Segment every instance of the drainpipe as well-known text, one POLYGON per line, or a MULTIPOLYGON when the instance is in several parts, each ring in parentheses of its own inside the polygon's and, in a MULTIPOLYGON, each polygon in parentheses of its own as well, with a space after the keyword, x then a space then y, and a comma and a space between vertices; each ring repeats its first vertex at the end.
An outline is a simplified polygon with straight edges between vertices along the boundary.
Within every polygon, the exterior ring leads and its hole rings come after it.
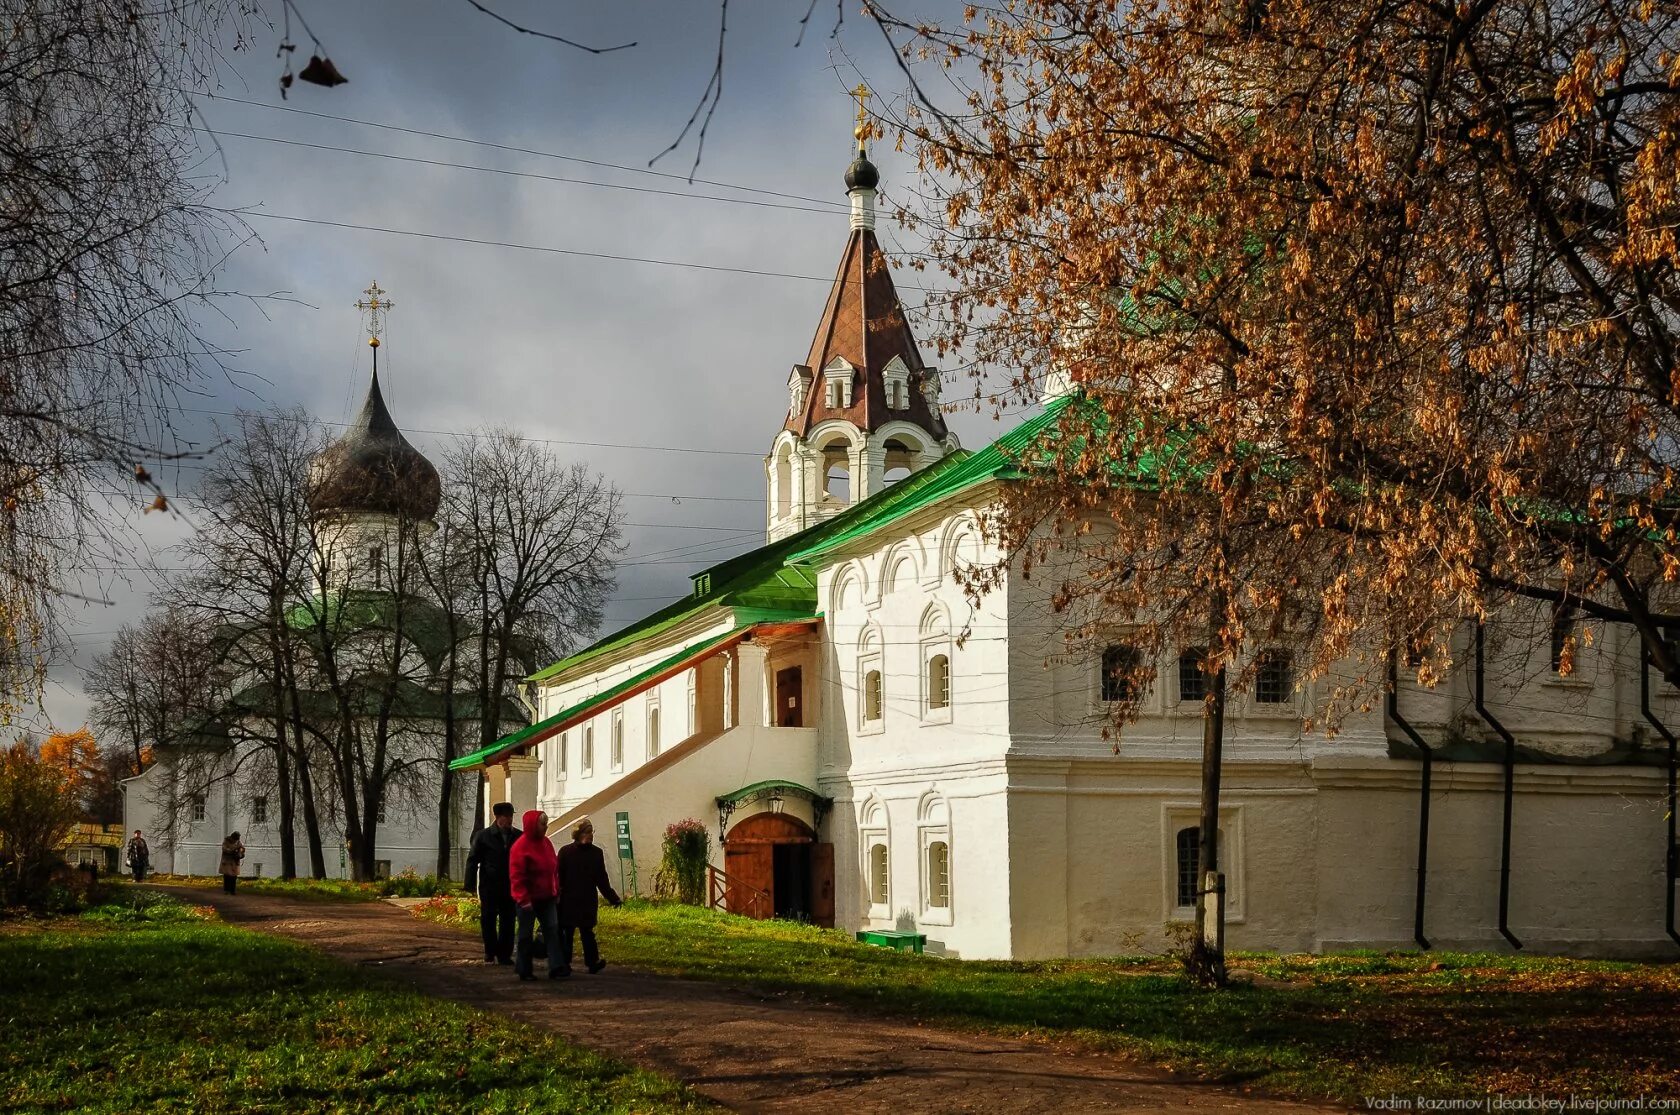
POLYGON ((1430 815, 1430 797, 1433 750, 1409 722, 1400 714, 1398 704, 1398 686, 1397 655, 1391 652, 1389 667, 1389 691, 1387 697, 1387 716, 1422 753, 1421 784, 1419 806, 1419 839, 1417 857, 1414 923, 1414 940, 1422 950, 1428 951, 1432 947, 1424 932, 1428 846, 1430 815))
POLYGON ((1485 703, 1485 626, 1479 622, 1476 627, 1475 650, 1475 708, 1478 714, 1504 742, 1504 772, 1502 838, 1499 894, 1498 927, 1500 933, 1515 949, 1522 949, 1522 942, 1509 930, 1508 919, 1512 815, 1514 792, 1515 737, 1488 710, 1485 703))
POLYGON ((1676 911, 1675 890, 1677 877, 1680 873, 1680 847, 1676 841, 1677 769, 1677 737, 1653 713, 1650 706, 1649 679, 1650 654, 1641 643, 1641 682, 1640 699, 1642 716, 1667 743, 1667 842, 1665 848, 1665 930, 1671 939, 1680 945, 1680 933, 1676 927, 1676 911))

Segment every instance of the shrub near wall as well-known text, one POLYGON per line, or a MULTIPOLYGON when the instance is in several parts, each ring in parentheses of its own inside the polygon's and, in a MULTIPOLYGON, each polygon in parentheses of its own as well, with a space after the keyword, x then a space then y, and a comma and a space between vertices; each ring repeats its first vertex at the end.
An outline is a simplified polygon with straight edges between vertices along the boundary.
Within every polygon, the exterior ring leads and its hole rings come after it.
POLYGON ((661 864, 656 876, 656 889, 661 897, 673 897, 687 905, 703 905, 705 900, 706 870, 710 854, 709 832, 700 821, 690 818, 670 824, 664 833, 661 864))

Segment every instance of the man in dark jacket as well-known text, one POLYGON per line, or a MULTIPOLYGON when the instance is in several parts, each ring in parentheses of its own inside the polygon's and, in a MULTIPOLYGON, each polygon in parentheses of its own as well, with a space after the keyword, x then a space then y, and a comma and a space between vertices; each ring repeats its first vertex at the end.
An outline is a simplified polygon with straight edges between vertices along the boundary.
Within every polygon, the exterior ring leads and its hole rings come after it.
POLYGON ((493 806, 494 822, 474 837, 466 863, 465 886, 470 892, 476 889, 481 905, 480 924, 485 953, 485 964, 512 964, 516 910, 510 887, 509 852, 522 830, 513 826, 514 806, 507 801, 493 806))
POLYGON ((573 828, 573 840, 559 851, 558 861, 562 972, 569 974, 573 950, 574 929, 581 936, 584 961, 589 972, 596 973, 606 966, 606 961, 600 958, 594 928, 597 922, 597 889, 613 907, 621 905, 621 900, 611 886, 602 851, 593 844, 593 825, 586 817, 573 828))

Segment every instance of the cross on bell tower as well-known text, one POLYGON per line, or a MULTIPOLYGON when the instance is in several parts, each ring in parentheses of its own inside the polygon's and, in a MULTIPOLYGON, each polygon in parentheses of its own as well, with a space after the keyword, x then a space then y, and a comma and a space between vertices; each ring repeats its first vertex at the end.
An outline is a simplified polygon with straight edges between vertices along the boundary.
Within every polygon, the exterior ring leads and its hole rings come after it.
POLYGON ((355 306, 366 314, 368 325, 369 345, 376 350, 381 345, 380 336, 384 328, 384 319, 389 310, 394 307, 394 302, 384 297, 388 292, 379 287, 376 280, 363 292, 367 297, 356 302, 355 306))

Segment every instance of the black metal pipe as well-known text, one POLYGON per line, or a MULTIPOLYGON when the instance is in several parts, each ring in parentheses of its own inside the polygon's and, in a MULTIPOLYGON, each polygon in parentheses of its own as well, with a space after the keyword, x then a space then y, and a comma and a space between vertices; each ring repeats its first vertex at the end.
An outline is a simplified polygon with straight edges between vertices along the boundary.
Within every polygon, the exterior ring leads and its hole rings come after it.
POLYGON ((1485 625, 1477 623, 1475 640, 1475 707, 1478 714, 1504 742, 1504 774, 1502 836, 1498 920, 1499 933, 1516 949, 1523 948, 1522 942, 1509 930, 1508 919, 1512 817, 1514 794, 1515 737, 1488 710, 1485 703, 1485 625))
POLYGON ((1433 947, 1424 934, 1431 783, 1433 750, 1409 722, 1400 713, 1398 705, 1398 680, 1397 655, 1391 652, 1389 667, 1389 689, 1387 697, 1387 716, 1422 753, 1421 785, 1419 808, 1419 838, 1417 858, 1414 922, 1414 939, 1420 948, 1427 951, 1433 947))
POLYGON ((1671 939, 1680 945, 1680 933, 1676 927, 1676 907, 1675 894, 1677 877, 1680 873, 1680 846, 1677 842, 1676 822, 1677 788, 1677 737, 1650 709, 1649 676, 1650 658, 1649 649, 1641 642, 1641 714, 1667 743, 1667 827, 1665 853, 1665 930, 1671 939))

